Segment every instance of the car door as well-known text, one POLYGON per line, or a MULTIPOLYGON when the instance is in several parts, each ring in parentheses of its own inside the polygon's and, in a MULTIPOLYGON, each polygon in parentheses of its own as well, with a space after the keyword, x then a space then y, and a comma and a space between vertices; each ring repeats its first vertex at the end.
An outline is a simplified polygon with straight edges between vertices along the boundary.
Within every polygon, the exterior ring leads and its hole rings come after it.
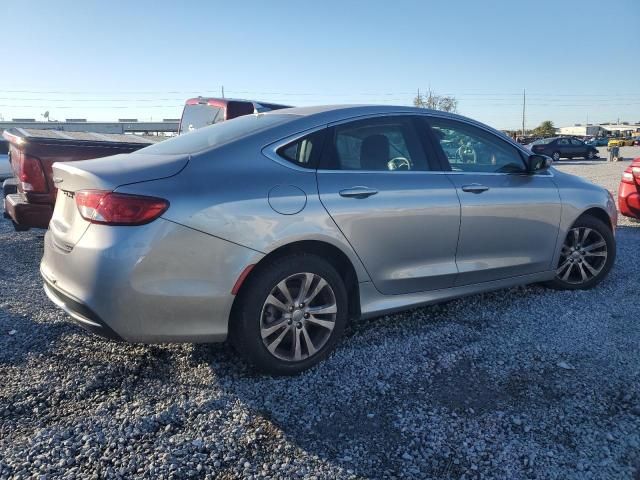
POLYGON ((419 136, 415 118, 411 116, 380 116, 330 125, 324 145, 322 159, 316 174, 321 202, 362 261, 378 291, 384 294, 398 294, 425 291, 453 286, 457 275, 455 257, 460 221, 460 205, 453 183, 441 172, 432 171, 435 154, 419 136))
POLYGON ((587 145, 583 142, 579 140, 575 139, 571 139, 570 141, 572 150, 572 156, 577 157, 585 157, 586 159, 587 153, 587 145))
POLYGON ((456 261, 459 274, 455 285, 473 284, 551 270, 559 228, 561 208, 559 193, 552 179, 553 172, 530 174, 526 171, 523 157, 519 150, 504 138, 490 131, 463 121, 437 118, 428 119, 434 143, 441 146, 441 158, 451 167, 447 175, 455 185, 461 202, 461 222, 456 261))
POLYGON ((572 152, 572 148, 570 142, 568 138, 561 138, 556 141, 556 146, 555 151, 559 151, 561 157, 566 158, 573 156, 572 152))

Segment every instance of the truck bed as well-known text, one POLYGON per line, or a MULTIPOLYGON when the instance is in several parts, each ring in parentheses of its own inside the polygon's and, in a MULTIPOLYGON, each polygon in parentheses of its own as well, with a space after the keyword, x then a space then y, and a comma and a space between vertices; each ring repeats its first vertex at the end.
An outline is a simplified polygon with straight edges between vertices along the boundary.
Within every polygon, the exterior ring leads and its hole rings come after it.
POLYGON ((32 227, 46 228, 51 217, 56 199, 57 190, 52 177, 52 165, 56 162, 71 162, 131 153, 158 142, 167 137, 158 137, 117 134, 107 134, 24 128, 10 128, 3 133, 3 137, 9 142, 10 163, 14 179, 8 179, 3 189, 5 212, 12 220, 17 230, 24 230, 32 227))
POLYGON ((79 143, 83 145, 94 144, 103 145, 107 143, 125 146, 129 145, 139 148, 156 143, 165 138, 161 137, 142 136, 127 134, 104 134, 89 132, 75 132, 46 129, 10 128, 7 132, 9 134, 27 141, 35 143, 51 143, 62 144, 79 143))

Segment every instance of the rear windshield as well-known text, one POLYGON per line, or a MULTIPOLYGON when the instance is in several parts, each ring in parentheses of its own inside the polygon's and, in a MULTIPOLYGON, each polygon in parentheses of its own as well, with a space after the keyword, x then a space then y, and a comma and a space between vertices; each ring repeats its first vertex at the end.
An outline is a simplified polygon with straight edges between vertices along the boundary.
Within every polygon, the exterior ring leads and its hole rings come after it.
POLYGON ((196 104, 194 105, 185 105, 180 125, 179 133, 184 133, 198 129, 224 120, 224 108, 212 106, 205 104, 196 104))
POLYGON ((137 151, 143 153, 174 155, 194 153, 241 138, 248 135, 295 119, 295 115, 278 114, 258 115, 252 114, 212 125, 153 145, 137 151))

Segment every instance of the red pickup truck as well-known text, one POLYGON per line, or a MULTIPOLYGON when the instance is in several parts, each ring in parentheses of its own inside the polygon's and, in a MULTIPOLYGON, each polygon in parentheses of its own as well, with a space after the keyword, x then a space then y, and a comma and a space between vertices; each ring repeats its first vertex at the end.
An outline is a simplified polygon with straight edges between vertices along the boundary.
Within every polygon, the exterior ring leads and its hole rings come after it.
POLYGON ((98 134, 94 133, 12 128, 2 134, 9 143, 9 162, 15 175, 14 179, 7 180, 3 183, 4 203, 4 215, 12 220, 16 230, 21 231, 27 230, 31 227, 46 228, 52 215, 57 191, 52 176, 52 166, 54 162, 85 160, 123 153, 129 153, 156 142, 155 140, 133 135, 115 134, 98 134))
MULTIPOLYGON (((13 128, 4 132, 3 136, 9 142, 9 161, 14 177, 4 181, 3 185, 4 207, 4 216, 12 221, 15 229, 21 232, 30 228, 47 228, 52 215, 57 192, 52 174, 52 166, 54 162, 67 162, 91 159, 132 152, 161 140, 163 137, 144 137, 132 135, 77 132, 13 128)), ((187 133, 192 130, 244 115, 289 107, 283 105, 245 100, 196 97, 187 100, 184 107, 178 133, 187 133)))

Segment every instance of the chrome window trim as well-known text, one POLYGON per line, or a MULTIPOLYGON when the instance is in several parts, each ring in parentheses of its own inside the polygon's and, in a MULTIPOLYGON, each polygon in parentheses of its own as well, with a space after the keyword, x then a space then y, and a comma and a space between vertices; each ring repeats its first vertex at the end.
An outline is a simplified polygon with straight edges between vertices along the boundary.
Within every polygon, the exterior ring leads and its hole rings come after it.
POLYGON ((314 168, 314 169, 302 167, 293 163, 277 154, 278 149, 317 131, 334 126, 370 118, 409 116, 431 118, 440 118, 465 123, 497 137, 518 150, 527 157, 533 153, 501 132, 469 118, 446 112, 433 111, 423 112, 398 111, 394 112, 375 113, 359 115, 319 125, 284 137, 263 147, 261 153, 273 161, 283 166, 300 172, 343 173, 374 173, 379 174, 383 173, 404 174, 450 174, 497 175, 521 175, 525 176, 536 175, 553 177, 554 173, 550 169, 540 173, 518 172, 460 172, 436 170, 399 171, 359 170, 329 170, 314 168))

